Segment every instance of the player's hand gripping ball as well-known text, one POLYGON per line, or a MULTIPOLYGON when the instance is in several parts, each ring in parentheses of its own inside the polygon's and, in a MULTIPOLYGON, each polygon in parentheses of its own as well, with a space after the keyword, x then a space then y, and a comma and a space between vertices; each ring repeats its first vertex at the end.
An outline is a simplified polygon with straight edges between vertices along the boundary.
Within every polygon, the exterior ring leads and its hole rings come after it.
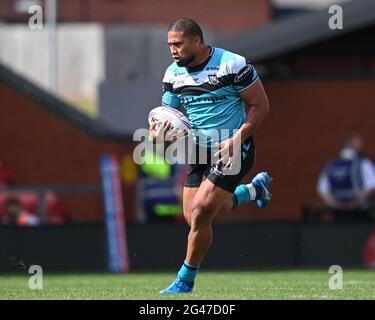
POLYGON ((182 139, 187 137, 191 132, 191 126, 189 121, 185 115, 179 111, 173 108, 163 106, 159 106, 151 110, 148 117, 148 121, 151 127, 156 122, 156 129, 161 132, 165 123, 168 122, 169 124, 169 129, 165 133, 165 140, 170 141, 174 141, 178 139, 182 139))

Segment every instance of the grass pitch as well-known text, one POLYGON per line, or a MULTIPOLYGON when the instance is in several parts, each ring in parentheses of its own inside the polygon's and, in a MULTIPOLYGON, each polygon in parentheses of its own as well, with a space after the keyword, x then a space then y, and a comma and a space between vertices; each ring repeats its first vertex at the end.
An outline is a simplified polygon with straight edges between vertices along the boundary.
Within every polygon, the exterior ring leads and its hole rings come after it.
POLYGON ((45 273, 43 279, 43 289, 36 290, 28 289, 29 275, 0 275, 0 300, 9 299, 13 300, 24 299, 44 299, 63 300, 82 299, 165 300, 176 299, 213 300, 232 299, 241 300, 263 300, 274 299, 281 300, 290 299, 294 300, 305 299, 323 300, 336 299, 375 299, 375 270, 343 270, 343 288, 338 290, 329 290, 328 283, 331 274, 326 270, 291 270, 287 271, 260 271, 238 272, 199 272, 194 293, 178 295, 159 295, 158 291, 168 286, 174 278, 175 273, 133 273, 121 275, 99 274, 56 274, 50 275, 45 273))

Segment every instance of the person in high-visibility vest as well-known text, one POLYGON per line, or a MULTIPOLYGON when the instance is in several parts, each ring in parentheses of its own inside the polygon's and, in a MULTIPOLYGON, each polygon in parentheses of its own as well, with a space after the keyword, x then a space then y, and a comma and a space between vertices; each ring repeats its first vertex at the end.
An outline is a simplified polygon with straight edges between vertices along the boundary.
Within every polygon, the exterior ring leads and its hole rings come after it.
POLYGON ((351 134, 343 140, 342 146, 339 156, 328 162, 320 174, 317 186, 317 192, 325 204, 331 208, 335 221, 340 222, 351 222, 356 221, 369 222, 374 221, 370 214, 371 202, 371 198, 375 191, 375 167, 373 162, 362 154, 363 144, 363 140, 359 134, 351 134))
POLYGON ((182 215, 181 196, 181 192, 179 184, 181 180, 180 177, 184 170, 182 166, 169 164, 164 158, 156 154, 156 152, 146 151, 144 162, 140 167, 140 189, 143 208, 148 221, 173 221, 182 215))

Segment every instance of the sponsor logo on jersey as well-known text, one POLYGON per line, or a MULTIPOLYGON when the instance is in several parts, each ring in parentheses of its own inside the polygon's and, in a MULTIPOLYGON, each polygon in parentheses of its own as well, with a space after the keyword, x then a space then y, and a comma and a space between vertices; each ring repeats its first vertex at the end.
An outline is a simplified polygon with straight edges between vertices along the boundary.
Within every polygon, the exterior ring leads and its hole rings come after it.
POLYGON ((237 83, 241 81, 248 76, 252 72, 253 66, 251 64, 247 64, 246 66, 239 71, 234 80, 235 83, 237 83))
POLYGON ((223 95, 219 95, 221 96, 200 97, 188 97, 182 98, 182 103, 185 104, 190 104, 203 102, 204 103, 214 103, 218 101, 222 101, 227 99, 227 96, 223 95))
POLYGON ((215 85, 219 84, 218 78, 217 75, 208 75, 209 81, 208 81, 210 84, 215 85))
POLYGON ((208 67, 204 68, 208 71, 211 70, 219 70, 219 67, 218 66, 214 66, 212 67, 208 67))
POLYGON ((185 83, 184 79, 179 79, 175 81, 174 84, 175 86, 179 86, 180 85, 185 84, 185 83))

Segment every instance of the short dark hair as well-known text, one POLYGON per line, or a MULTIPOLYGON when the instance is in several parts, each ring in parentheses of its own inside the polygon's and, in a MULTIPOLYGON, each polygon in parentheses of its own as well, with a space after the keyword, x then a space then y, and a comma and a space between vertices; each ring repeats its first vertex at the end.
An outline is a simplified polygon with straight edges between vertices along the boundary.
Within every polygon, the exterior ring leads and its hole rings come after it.
POLYGON ((10 197, 6 199, 5 203, 5 207, 7 207, 11 205, 21 205, 21 203, 19 199, 14 197, 10 197))
POLYGON ((181 32, 186 36, 195 37, 195 36, 199 36, 200 37, 202 42, 204 42, 203 33, 201 28, 197 22, 192 19, 188 18, 180 18, 174 22, 169 26, 168 31, 181 32))

